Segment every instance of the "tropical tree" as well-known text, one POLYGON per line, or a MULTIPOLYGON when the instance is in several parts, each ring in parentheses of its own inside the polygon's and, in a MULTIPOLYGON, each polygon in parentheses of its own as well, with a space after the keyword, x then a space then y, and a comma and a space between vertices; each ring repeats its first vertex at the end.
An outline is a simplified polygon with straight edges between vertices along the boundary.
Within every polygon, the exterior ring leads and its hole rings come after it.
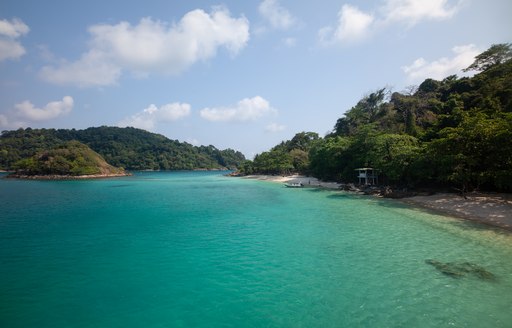
POLYGON ((417 161, 421 149, 419 145, 419 140, 412 136, 401 134, 381 134, 374 138, 372 148, 369 153, 369 159, 374 167, 386 178, 388 183, 397 184, 411 184, 413 180, 412 178, 416 173, 412 171, 415 162, 417 161))
POLYGON ((386 88, 382 88, 362 98, 356 105, 346 112, 344 117, 340 118, 336 123, 332 134, 337 135, 347 136, 356 134, 359 128, 360 127, 366 124, 374 122, 385 114, 385 101, 386 97, 389 92, 386 88))
POLYGON ((485 71, 492 67, 503 63, 507 61, 512 58, 512 51, 510 43, 506 43, 502 44, 496 44, 492 45, 489 49, 480 54, 475 57, 475 61, 463 71, 469 71, 473 70, 480 71, 485 71))
POLYGON ((325 180, 340 180, 346 177, 345 172, 350 165, 348 164, 353 162, 353 153, 350 151, 352 143, 349 137, 336 136, 320 140, 314 144, 309 153, 310 165, 310 169, 314 176, 318 177, 325 180))
POLYGON ((443 172, 439 172, 438 177, 442 180, 448 181, 460 185, 463 191, 486 186, 495 186, 504 190, 512 190, 512 142, 512 114, 508 113, 496 118, 491 118, 482 113, 476 113, 472 115, 466 114, 460 124, 456 127, 445 127, 439 134, 439 138, 432 141, 429 145, 429 150, 436 156, 432 158, 434 165, 444 168, 443 172))

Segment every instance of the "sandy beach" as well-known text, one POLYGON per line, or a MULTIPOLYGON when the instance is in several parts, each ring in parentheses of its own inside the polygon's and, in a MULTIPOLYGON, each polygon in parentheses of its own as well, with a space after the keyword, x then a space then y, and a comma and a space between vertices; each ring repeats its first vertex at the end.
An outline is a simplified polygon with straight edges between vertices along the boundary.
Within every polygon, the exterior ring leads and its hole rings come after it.
MULTIPOLYGON (((512 231, 512 194, 488 193, 468 193, 465 199, 458 194, 450 193, 439 193, 434 195, 424 196, 418 196, 403 198, 398 200, 417 207, 427 209, 445 215, 474 221, 512 231)), ((307 177, 298 175, 284 176, 260 175, 251 175, 243 178, 260 180, 278 183, 301 183, 306 187, 317 187, 331 189, 339 189, 341 185, 334 182, 324 182, 312 177, 307 177)))
POLYGON ((485 224, 502 228, 506 230, 512 231, 512 194, 486 193, 470 193, 466 195, 467 199, 457 194, 445 193, 440 193, 428 196, 417 196, 401 199, 404 202, 416 206, 429 209, 447 215, 479 222, 485 224))
POLYGON ((340 184, 335 182, 326 182, 318 180, 317 178, 298 175, 285 176, 273 175, 250 175, 242 177, 248 179, 253 179, 266 181, 278 183, 302 183, 306 187, 317 187, 331 189, 339 189, 340 184))

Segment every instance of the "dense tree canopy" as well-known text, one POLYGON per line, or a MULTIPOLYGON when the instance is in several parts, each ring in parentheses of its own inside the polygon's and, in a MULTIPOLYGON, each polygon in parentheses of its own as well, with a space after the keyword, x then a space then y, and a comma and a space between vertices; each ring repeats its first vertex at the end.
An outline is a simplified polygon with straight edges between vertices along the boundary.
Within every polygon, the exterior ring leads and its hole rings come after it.
POLYGON ((0 140, 0 168, 6 170, 13 169, 13 165, 18 161, 25 158, 31 157, 38 152, 54 148, 66 141, 76 140, 85 144, 98 153, 110 164, 132 170, 175 170, 235 168, 246 159, 243 154, 231 149, 219 150, 213 146, 206 146, 196 147, 192 145, 169 139, 161 135, 134 128, 123 128, 102 126, 83 130, 67 129, 21 129, 13 131, 3 131, 0 140))
POLYGON ((286 141, 268 151, 256 156, 253 162, 247 162, 243 164, 253 172, 272 173, 303 172, 320 178, 354 183, 357 177, 353 170, 360 167, 372 167, 380 171, 381 181, 390 184, 406 186, 451 186, 468 190, 476 188, 493 190, 512 191, 512 53, 510 44, 492 45, 492 47, 476 57, 474 63, 466 69, 479 72, 475 76, 459 78, 453 74, 441 81, 427 79, 416 88, 411 88, 406 92, 392 92, 384 88, 370 93, 349 110, 335 123, 333 131, 324 138, 312 138, 305 148, 291 141, 301 138, 305 133, 298 134, 290 141, 286 141), (298 153, 297 149, 307 153, 298 153))
POLYGON ((307 172, 309 165, 309 150, 319 138, 318 134, 313 132, 299 132, 291 140, 285 141, 274 147, 269 151, 256 155, 253 161, 247 161, 240 167, 240 172, 244 174, 250 174, 254 172, 269 174, 288 174, 292 172, 307 172))

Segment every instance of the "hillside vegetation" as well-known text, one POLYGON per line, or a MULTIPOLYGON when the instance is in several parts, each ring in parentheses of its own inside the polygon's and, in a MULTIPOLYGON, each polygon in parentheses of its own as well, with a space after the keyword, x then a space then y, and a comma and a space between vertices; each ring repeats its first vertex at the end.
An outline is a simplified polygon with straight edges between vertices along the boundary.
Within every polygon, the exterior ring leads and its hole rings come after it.
POLYGON ((87 146, 77 141, 68 141, 54 148, 39 152, 32 156, 18 161, 15 165, 16 175, 41 176, 57 175, 58 176, 77 176, 100 175, 116 175, 123 174, 125 170, 114 167, 106 162, 100 155, 92 150, 87 146))
POLYGON ((67 129, 20 129, 13 131, 3 131, 0 137, 0 169, 11 170, 15 168, 15 164, 20 160, 32 157, 37 153, 57 147, 64 142, 76 140, 86 145, 103 157, 109 164, 131 170, 182 170, 235 168, 246 159, 243 154, 231 149, 219 150, 213 146, 203 146, 197 147, 187 143, 182 143, 176 140, 171 140, 161 135, 134 128, 123 128, 102 126, 83 130, 67 129))
POLYGON ((471 77, 450 76, 441 81, 429 79, 405 92, 392 92, 385 88, 372 92, 364 97, 335 122, 333 131, 323 138, 312 132, 300 132, 291 140, 283 142, 266 152, 257 155, 253 161, 246 161, 241 167, 241 173, 285 174, 292 172, 311 174, 321 179, 348 182, 356 182, 355 168, 372 167, 380 171, 381 181, 387 184, 403 186, 436 186, 460 188, 464 190, 477 188, 491 190, 512 191, 512 53, 510 44, 499 44, 492 47, 475 58, 475 62, 465 70, 476 70, 477 74, 471 77))

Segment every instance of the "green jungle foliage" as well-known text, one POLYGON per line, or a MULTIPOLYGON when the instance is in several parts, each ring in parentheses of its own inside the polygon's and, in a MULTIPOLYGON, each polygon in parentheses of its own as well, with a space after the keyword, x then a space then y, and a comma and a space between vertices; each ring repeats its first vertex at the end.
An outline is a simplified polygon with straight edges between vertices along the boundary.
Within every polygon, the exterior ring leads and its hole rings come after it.
POLYGON ((116 168, 110 165, 97 153, 92 150, 87 146, 77 141, 68 141, 54 148, 39 152, 33 156, 21 159, 14 164, 14 168, 18 174, 35 175, 66 175, 75 176, 86 175, 123 173, 123 169, 116 168))
POLYGON ((239 168, 240 172, 247 174, 255 173, 274 174, 287 174, 293 172, 307 172, 309 169, 309 151, 312 144, 320 139, 317 133, 311 132, 302 132, 295 135, 292 140, 286 141, 274 147, 269 151, 256 155, 253 161, 245 161, 239 168))
POLYGON ((475 58, 475 62, 466 69, 479 72, 471 78, 450 76, 441 81, 429 79, 406 92, 392 92, 385 88, 370 93, 338 119, 332 132, 323 138, 311 132, 300 132, 292 139, 256 156, 253 161, 247 161, 240 166, 241 173, 286 174, 292 172, 310 174, 322 179, 349 182, 356 182, 355 168, 372 167, 380 172, 381 182, 394 185, 417 187, 422 186, 455 187, 467 190, 476 188, 489 190, 512 191, 512 53, 510 44, 495 45, 475 58))
POLYGON ((196 147, 187 143, 182 143, 176 140, 171 140, 161 135, 148 132, 144 130, 129 127, 125 128, 101 126, 83 130, 67 129, 20 129, 13 131, 3 131, 0 137, 0 168, 6 170, 15 169, 14 164, 20 160, 29 158, 42 151, 54 148, 66 141, 76 140, 85 144, 98 153, 110 164, 130 170, 179 170, 237 168, 245 159, 243 154, 231 149, 219 150, 213 146, 206 146, 196 147))

